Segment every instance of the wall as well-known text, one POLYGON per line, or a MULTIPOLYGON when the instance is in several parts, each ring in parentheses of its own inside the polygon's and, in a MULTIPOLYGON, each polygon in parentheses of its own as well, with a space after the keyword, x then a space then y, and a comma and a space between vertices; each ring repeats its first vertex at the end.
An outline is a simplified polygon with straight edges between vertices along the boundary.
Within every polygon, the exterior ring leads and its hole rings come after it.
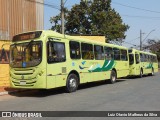
POLYGON ((96 41, 105 43, 105 36, 75 36, 77 37, 84 38, 96 41))
POLYGON ((35 0, 30 1, 26 0, 0 0, 0 41, 1 39, 5 40, 9 39, 11 40, 14 35, 20 33, 24 32, 37 30, 42 29, 43 29, 43 24, 44 20, 43 16, 44 16, 43 8, 43 4, 38 3, 39 2, 43 3, 44 0, 35 0), (37 1, 37 3, 35 2, 37 1))
MULTIPOLYGON (((5 63, 5 65, 3 62, 3 65, 0 61, 0 86, 9 86, 9 64, 5 63)), ((5 41, 7 40, 3 41, 5 40, 0 40, 0 50, 2 50, 2 45, 6 52, 7 51, 9 50, 10 41, 5 41)), ((1 51, 0 53, 0 58, 1 56, 1 51)))

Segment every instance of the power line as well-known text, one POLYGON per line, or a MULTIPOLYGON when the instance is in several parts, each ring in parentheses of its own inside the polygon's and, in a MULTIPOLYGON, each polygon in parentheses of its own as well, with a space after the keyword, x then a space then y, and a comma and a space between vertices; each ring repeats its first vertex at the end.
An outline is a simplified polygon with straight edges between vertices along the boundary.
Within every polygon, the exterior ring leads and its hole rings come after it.
POLYGON ((47 0, 43 0, 45 1, 45 3, 52 5, 53 5, 58 8, 60 9, 60 4, 58 5, 54 3, 56 2, 48 2, 47 0), (46 3, 46 1, 47 1, 47 2, 46 3))
POLYGON ((137 45, 124 41, 123 40, 124 43, 129 44, 133 46, 137 46, 137 45))
POLYGON ((155 19, 153 20, 159 20, 160 18, 160 17, 156 17, 146 16, 136 16, 126 15, 122 15, 120 16, 131 17, 137 18, 148 19, 153 19, 151 20, 155 19))
POLYGON ((154 31, 156 30, 154 29, 152 30, 151 30, 145 38, 145 40, 144 38, 142 42, 144 42, 150 34, 154 31))
POLYGON ((59 10, 61 9, 56 6, 51 4, 49 4, 42 2, 30 0, 24 0, 26 1, 36 3, 46 6, 52 8, 59 10))
POLYGON ((137 38, 130 40, 128 42, 136 40, 140 38, 141 37, 137 37, 137 38))
POLYGON ((160 12, 159 11, 155 11, 141 8, 131 6, 122 4, 121 3, 113 2, 111 3, 115 4, 126 7, 139 10, 147 12, 157 13, 160 14, 160 12))
MULTIPOLYGON (((37 1, 29 0, 25 0, 27 1, 36 3, 44 5, 48 7, 53 8, 59 10, 61 9, 58 7, 58 6, 47 3, 45 3, 37 1)), ((144 16, 137 16, 125 15, 121 15, 127 17, 132 17, 146 19, 156 19, 154 20, 160 19, 160 17, 156 17, 144 16)), ((64 2, 66 3, 67 1, 67 0, 64 2)), ((119 4, 121 3, 117 3, 115 4, 119 4)), ((115 3, 114 1, 113 3, 115 3)), ((160 13, 160 12, 159 11, 159 13, 160 13)))
POLYGON ((64 4, 68 1, 66 0, 65 0, 64 4))

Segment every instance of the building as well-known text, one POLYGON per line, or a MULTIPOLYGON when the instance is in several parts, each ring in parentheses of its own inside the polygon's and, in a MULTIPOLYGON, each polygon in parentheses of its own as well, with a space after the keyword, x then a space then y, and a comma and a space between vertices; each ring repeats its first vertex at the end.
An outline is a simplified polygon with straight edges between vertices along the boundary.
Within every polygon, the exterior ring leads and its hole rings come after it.
POLYGON ((44 0, 0 0, 0 87, 3 86, 9 86, 9 46, 13 36, 16 34, 28 31, 32 31, 36 30, 43 29, 44 25, 44 6, 43 4, 44 0))
POLYGON ((101 42, 105 43, 106 41, 106 40, 105 36, 79 36, 77 37, 84 38, 92 40, 99 42, 101 42))
POLYGON ((43 15, 44 17, 44 11, 43 9, 44 5, 42 4, 40 4, 44 2, 44 0, 0 0, 0 40, 11 40, 13 36, 14 35, 23 32, 36 30, 41 29, 43 29, 44 24, 44 20, 43 15))

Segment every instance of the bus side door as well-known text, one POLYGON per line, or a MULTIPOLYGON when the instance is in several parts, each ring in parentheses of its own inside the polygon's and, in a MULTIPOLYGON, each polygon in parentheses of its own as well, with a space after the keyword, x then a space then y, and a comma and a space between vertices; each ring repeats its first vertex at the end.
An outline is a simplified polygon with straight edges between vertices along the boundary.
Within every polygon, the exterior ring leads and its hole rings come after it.
POLYGON ((140 65, 141 67, 140 62, 140 58, 138 53, 136 53, 135 56, 135 63, 136 75, 139 75, 140 73, 140 67, 141 69, 140 65))

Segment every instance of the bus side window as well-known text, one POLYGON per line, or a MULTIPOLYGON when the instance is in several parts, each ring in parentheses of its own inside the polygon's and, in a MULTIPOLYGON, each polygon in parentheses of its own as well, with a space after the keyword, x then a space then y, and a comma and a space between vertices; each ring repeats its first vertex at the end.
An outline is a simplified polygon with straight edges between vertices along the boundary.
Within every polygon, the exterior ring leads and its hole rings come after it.
POLYGON ((150 59, 152 63, 153 61, 153 56, 151 54, 150 59))
POLYGON ((113 59, 113 51, 111 47, 106 47, 105 45, 104 50, 104 54, 106 55, 104 55, 106 60, 110 60, 113 59))
POLYGON ((48 58, 47 59, 48 63, 63 62, 66 60, 65 48, 65 44, 61 42, 48 42, 47 47, 47 56, 48 58))
POLYGON ((104 55, 103 51, 103 47, 98 45, 94 45, 94 51, 95 59, 98 60, 104 60, 104 56, 103 53, 104 55))
POLYGON ((151 62, 151 55, 148 55, 148 62, 151 62))
POLYGON ((94 59, 93 50, 93 45, 91 44, 85 43, 81 43, 82 56, 82 60, 83 59, 93 60, 94 59))
POLYGON ((144 54, 144 62, 147 62, 147 56, 148 55, 144 54))
POLYGON ((147 54, 146 57, 146 62, 149 62, 149 58, 147 54))
POLYGON ((153 62, 157 62, 157 56, 153 56, 153 62))
POLYGON ((120 49, 116 48, 113 48, 114 56, 114 60, 120 60, 120 49))
POLYGON ((144 56, 141 52, 140 54, 140 61, 143 62, 144 62, 144 56))
POLYGON ((70 55, 71 59, 80 59, 81 58, 81 54, 79 53, 81 53, 80 50, 80 46, 79 42, 71 41, 69 42, 70 50, 70 55))
POLYGON ((140 63, 139 58, 139 54, 135 54, 136 64, 139 64, 140 63))
POLYGON ((128 61, 127 52, 127 50, 121 50, 121 60, 124 61, 128 61))

